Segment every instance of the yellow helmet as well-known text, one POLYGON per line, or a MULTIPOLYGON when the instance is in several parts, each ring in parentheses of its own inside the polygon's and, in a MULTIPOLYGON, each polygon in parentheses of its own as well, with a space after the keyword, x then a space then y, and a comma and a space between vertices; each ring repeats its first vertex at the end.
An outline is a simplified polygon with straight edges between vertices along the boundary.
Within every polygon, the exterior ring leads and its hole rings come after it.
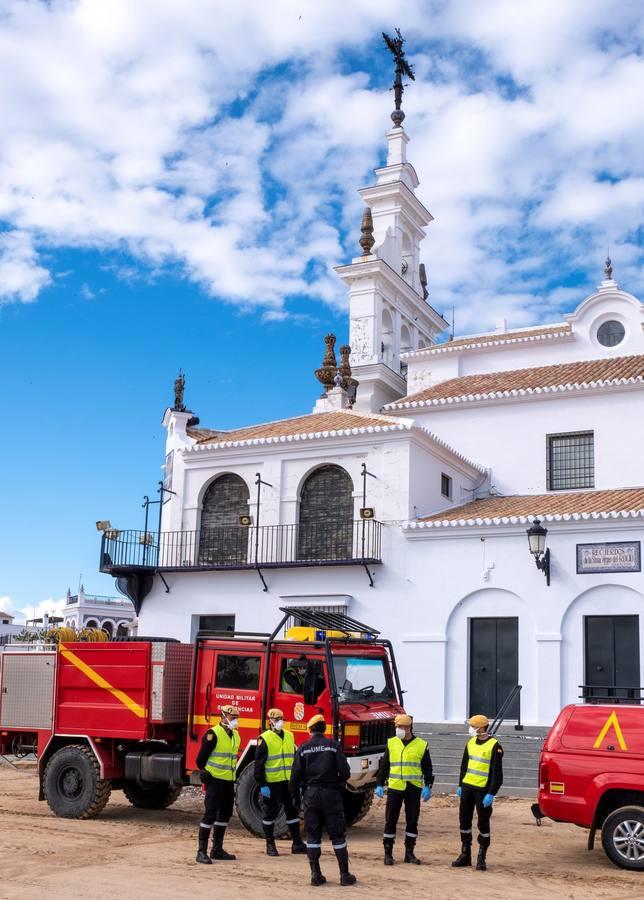
POLYGON ((220 710, 221 714, 227 717, 239 717, 239 711, 236 706, 230 705, 223 705, 220 710))
POLYGON ((394 723, 396 727, 405 727, 409 728, 412 724, 412 718, 408 715, 403 713, 396 715, 394 719, 394 723))
POLYGON ((320 714, 316 714, 308 721, 307 726, 308 731, 310 732, 313 726, 319 723, 323 723, 326 725, 324 716, 320 714))
POLYGON ((468 719, 468 725, 476 729, 487 728, 489 724, 489 720, 488 717, 482 714, 477 714, 468 719))
POLYGON ((278 708, 271 708, 268 712, 268 719, 283 719, 284 717, 283 711, 278 708))

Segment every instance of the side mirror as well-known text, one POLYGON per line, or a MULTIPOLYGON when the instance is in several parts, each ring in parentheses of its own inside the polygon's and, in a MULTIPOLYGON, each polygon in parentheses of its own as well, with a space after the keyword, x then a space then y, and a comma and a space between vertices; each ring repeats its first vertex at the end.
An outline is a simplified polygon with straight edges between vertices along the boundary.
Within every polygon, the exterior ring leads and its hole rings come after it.
POLYGON ((303 697, 305 705, 315 705, 319 697, 318 684, 318 676, 319 666, 317 661, 308 660, 304 676, 303 691, 303 697))

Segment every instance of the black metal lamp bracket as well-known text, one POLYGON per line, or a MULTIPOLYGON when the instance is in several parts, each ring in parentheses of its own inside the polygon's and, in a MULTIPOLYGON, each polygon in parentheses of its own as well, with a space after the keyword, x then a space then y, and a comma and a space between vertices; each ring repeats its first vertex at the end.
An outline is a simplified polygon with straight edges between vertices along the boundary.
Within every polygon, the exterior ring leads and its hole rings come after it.
POLYGON ((550 586, 550 550, 548 547, 540 558, 535 558, 536 565, 539 570, 543 572, 548 586, 550 586))

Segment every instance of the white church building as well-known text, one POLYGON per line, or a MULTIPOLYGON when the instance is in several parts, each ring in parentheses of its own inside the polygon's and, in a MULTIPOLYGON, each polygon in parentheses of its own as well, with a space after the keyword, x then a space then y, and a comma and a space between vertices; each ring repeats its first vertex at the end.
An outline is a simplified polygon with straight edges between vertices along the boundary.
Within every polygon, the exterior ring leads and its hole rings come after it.
POLYGON ((136 603, 140 633, 192 640, 199 627, 271 632, 280 618, 279 606, 340 610, 375 627, 393 642, 408 710, 422 722, 461 722, 474 711, 494 714, 515 685, 521 684, 520 713, 523 723, 549 725, 563 705, 581 696, 638 696, 644 644, 644 585, 640 546, 644 537, 644 304, 616 284, 609 259, 600 286, 560 322, 436 342, 448 325, 428 302, 419 250, 432 216, 415 195, 419 180, 407 157, 408 136, 401 124, 389 130, 387 164, 375 171, 375 184, 360 191, 365 203, 359 256, 337 270, 349 293, 351 368, 344 347, 339 365, 330 335, 323 365, 315 372, 325 388, 310 413, 229 431, 201 425, 183 403, 183 381, 163 420, 167 435, 162 534, 108 529, 103 538, 101 566, 136 603))

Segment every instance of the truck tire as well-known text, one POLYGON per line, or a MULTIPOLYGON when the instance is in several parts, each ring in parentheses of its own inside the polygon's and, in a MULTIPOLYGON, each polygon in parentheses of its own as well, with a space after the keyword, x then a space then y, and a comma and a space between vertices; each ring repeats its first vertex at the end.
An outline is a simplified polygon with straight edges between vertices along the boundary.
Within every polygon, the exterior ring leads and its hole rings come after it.
POLYGON ((76 745, 72 744, 63 747, 54 753, 46 765, 43 780, 43 790, 45 798, 52 812, 59 817, 85 819, 97 816, 108 802, 111 790, 111 781, 101 779, 98 761, 90 748, 81 744, 76 745))
POLYGON ((165 809, 172 805, 180 796, 182 789, 182 785, 172 785, 164 783, 127 781, 123 787, 123 792, 128 800, 135 808, 146 809, 165 809))
MULTIPOLYGON (((245 767, 238 778, 236 788, 236 807, 239 819, 247 830, 258 837, 264 837, 262 822, 263 815, 260 803, 260 794, 259 785, 255 782, 253 764, 245 767)), ((286 824, 286 817, 282 809, 275 823, 274 832, 276 838, 288 837, 289 833, 286 824)))
POLYGON ((356 824, 366 816, 372 805, 374 794, 373 788, 362 792, 352 792, 345 789, 343 798, 345 814, 346 826, 350 827, 356 824))
POLYGON ((644 807, 634 806, 625 806, 616 810, 607 817, 603 824, 601 833, 602 843, 605 853, 613 863, 619 867, 631 870, 644 870, 644 807))

